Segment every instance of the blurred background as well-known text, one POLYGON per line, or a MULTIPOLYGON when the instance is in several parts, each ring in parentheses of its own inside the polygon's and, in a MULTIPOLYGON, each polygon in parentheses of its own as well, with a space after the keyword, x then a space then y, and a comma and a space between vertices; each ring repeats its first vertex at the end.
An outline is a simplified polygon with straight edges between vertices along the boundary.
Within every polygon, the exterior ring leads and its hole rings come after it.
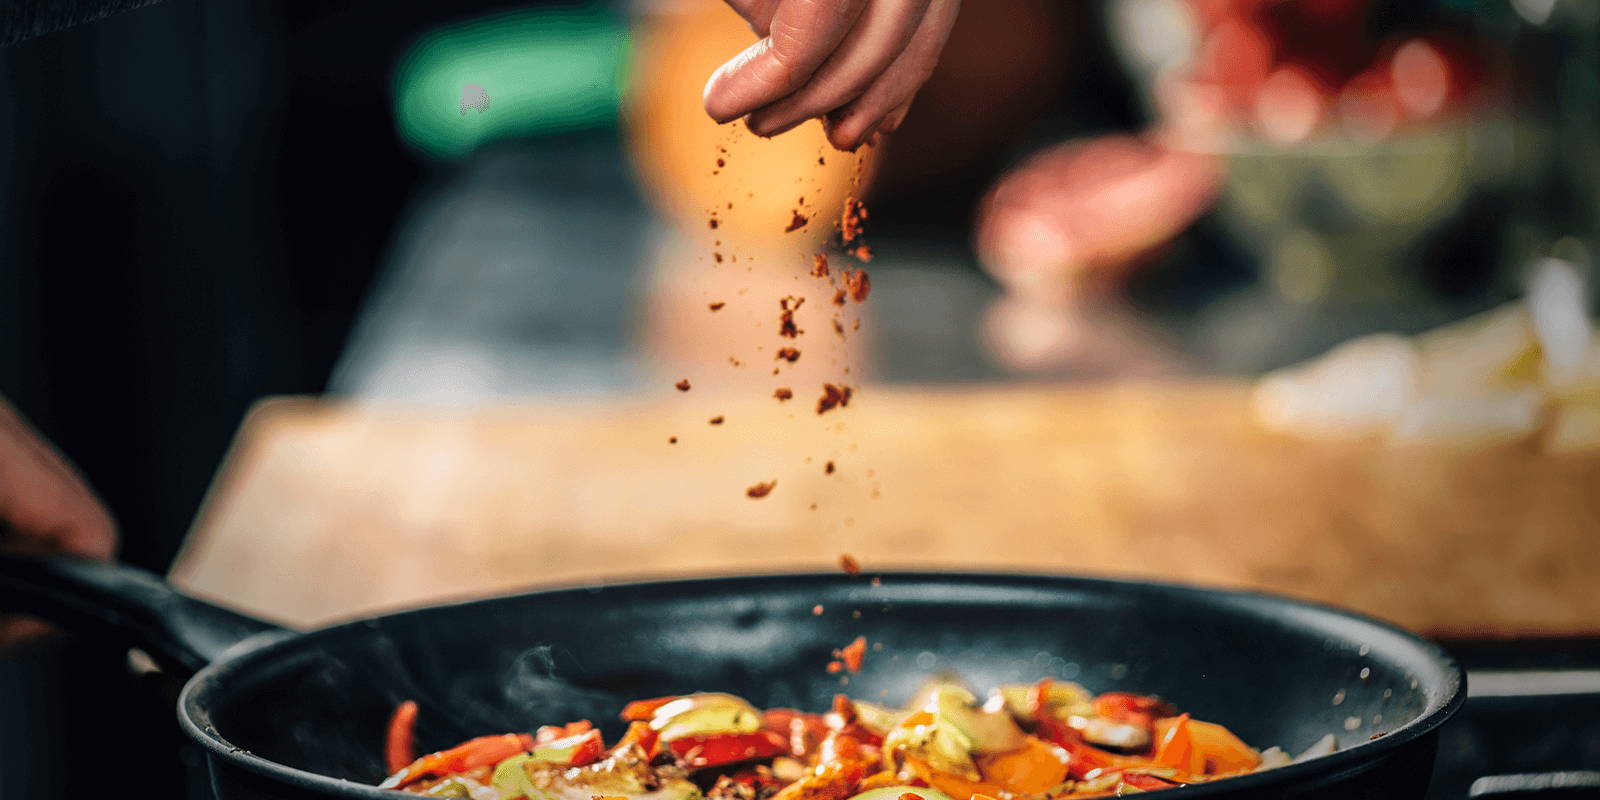
MULTIPOLYGON (((941 64, 900 132, 855 154, 833 152, 816 122, 771 141, 707 120, 698 101, 706 76, 753 36, 718 0, 611 2, 166 2, 0 48, 0 391, 81 466, 122 524, 124 560, 176 578, 186 589, 303 626, 380 608, 561 579, 830 562, 842 546, 885 564, 937 558, 996 566, 1105 570, 1298 590, 1444 635, 1522 640, 1521 648, 1473 650, 1494 663, 1592 660, 1600 607, 1592 589, 1600 377, 1587 276, 1600 221, 1600 4, 1587 0, 968 0, 941 64), (873 294, 835 338, 808 271, 848 194, 868 202, 873 294), (861 417, 796 414, 770 400, 777 298, 804 287, 816 294, 801 317, 809 350, 780 383, 867 382, 861 417), (742 488, 785 470, 781 486, 805 488, 751 511, 742 488), (1256 378, 1381 331, 1338 359, 1256 378), (1408 589, 1428 563, 1457 569, 1439 588, 1408 589), (728 412, 730 435, 698 446, 706 417, 728 412), (994 542, 1052 541, 1031 564, 994 542), (852 466, 836 489, 820 488, 822 460, 852 466), (1498 562, 1509 594, 1473 601, 1498 562), (1428 383, 1446 362, 1471 385, 1428 383), (1340 549, 1344 535, 1396 554, 1340 549), (1263 563, 1246 569, 1222 555, 1243 550, 1263 563), (795 208, 819 223, 785 232, 795 208)), ((0 797, 86 796, 107 770, 148 776, 151 797, 196 791, 169 708, 170 682, 131 670, 115 645, 63 639, 0 659, 0 797)), ((1596 764, 1600 742, 1592 717, 1550 745, 1529 769, 1596 764)), ((1491 739, 1457 745, 1482 770, 1491 739)))

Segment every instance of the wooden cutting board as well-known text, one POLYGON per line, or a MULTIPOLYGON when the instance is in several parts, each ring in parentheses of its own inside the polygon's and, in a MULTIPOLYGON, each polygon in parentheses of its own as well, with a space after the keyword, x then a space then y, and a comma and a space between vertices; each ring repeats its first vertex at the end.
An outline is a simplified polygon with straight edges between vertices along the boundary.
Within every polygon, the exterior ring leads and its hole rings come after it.
POLYGON ((903 566, 1067 572, 1135 576, 1264 589, 1353 607, 1438 635, 1594 634, 1600 626, 1600 456, 1542 456, 1530 446, 1468 452, 1300 442, 1261 432, 1247 421, 1244 387, 1213 384, 1124 384, 1078 388, 864 389, 847 408, 816 415, 816 391, 799 391, 793 401, 672 391, 651 399, 531 404, 467 411, 381 410, 303 399, 269 399, 249 414, 171 577, 183 588, 251 612, 301 626, 392 608, 542 585, 584 583, 628 577, 830 568, 848 551, 870 569, 903 566), (767 479, 778 482, 769 496, 750 500, 745 488, 767 479))

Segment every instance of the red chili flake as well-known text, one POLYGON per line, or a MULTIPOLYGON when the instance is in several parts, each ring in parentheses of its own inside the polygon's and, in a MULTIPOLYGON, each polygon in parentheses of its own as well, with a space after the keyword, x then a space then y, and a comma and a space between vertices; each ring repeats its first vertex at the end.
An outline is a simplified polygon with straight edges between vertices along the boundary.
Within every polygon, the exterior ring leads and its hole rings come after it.
POLYGON ((791 347, 785 347, 777 350, 776 358, 782 360, 792 363, 797 361, 801 354, 798 349, 791 347))
POLYGON ((716 161, 716 165, 720 168, 726 166, 726 161, 722 158, 718 158, 716 161))
POLYGON ((873 253, 870 247, 863 244, 851 251, 853 256, 860 261, 865 262, 870 262, 873 257, 873 253))
POLYGON ((843 243, 847 245, 859 238, 864 230, 864 224, 869 215, 867 209, 857 198, 851 196, 846 198, 840 221, 841 238, 843 243))
POLYGON ((793 398, 793 393, 791 389, 787 388, 777 388, 774 393, 773 396, 780 401, 787 401, 793 398))
POLYGON ((922 796, 912 792, 904 792, 897 800, 925 800, 922 796))
POLYGON ((708 309, 714 312, 719 310, 725 307, 726 303, 722 301, 714 302, 708 304, 708 309))
POLYGON ((836 467, 834 461, 831 460, 826 462, 824 470, 826 474, 834 474, 836 467))
POLYGON ((720 223, 716 217, 711 217, 708 221, 709 228, 714 230, 718 228, 720 223))
POLYGON ((838 306, 842 306, 845 305, 848 295, 847 291, 844 289, 837 289, 833 298, 833 303, 838 306))
POLYGON ((852 673, 859 673, 862 665, 867 644, 865 636, 859 636, 844 648, 832 652, 834 656, 842 662, 845 667, 852 673))
POLYGON ((827 673, 834 674, 844 671, 845 665, 841 662, 836 660, 834 661, 830 661, 827 665, 827 673))
POLYGON ((794 338, 804 332, 795 325, 794 314, 804 304, 804 298, 788 296, 780 299, 780 326, 779 335, 788 338, 794 338))
POLYGON ((746 494, 749 498, 756 499, 764 498, 770 494, 776 486, 777 480, 756 483, 746 489, 746 494))
POLYGON ((786 233, 800 230, 809 224, 809 219, 806 215, 801 214, 799 210, 794 210, 792 219, 785 229, 786 233))
POLYGON ((813 616, 821 616, 824 611, 824 605, 818 604, 813 607, 812 612, 813 616))
POLYGON ((843 275, 846 287, 852 299, 859 303, 866 300, 871 290, 870 279, 865 270, 857 269, 844 270, 843 275))
POLYGON ((668 440, 668 444, 674 444, 678 443, 678 436, 670 436, 668 440))
POLYGON ((839 558, 839 565, 844 572, 850 575, 858 575, 862 572, 859 563, 854 557, 849 554, 841 554, 839 558))
POLYGON ((709 420, 709 424, 714 425, 720 425, 724 423, 726 417, 719 415, 714 417, 709 420))
POLYGON ((824 394, 818 399, 817 411, 819 415, 838 407, 843 407, 847 406, 853 394, 853 389, 848 386, 829 384, 824 384, 824 394))
POLYGON ((830 275, 828 256, 824 253, 813 254, 814 267, 811 273, 812 277, 825 278, 830 275))
POLYGON ((688 379, 684 378, 677 382, 675 386, 680 392, 686 392, 691 389, 691 385, 688 379))
POLYGON ((715 263, 722 263, 724 260, 724 256, 719 252, 713 252, 715 263))

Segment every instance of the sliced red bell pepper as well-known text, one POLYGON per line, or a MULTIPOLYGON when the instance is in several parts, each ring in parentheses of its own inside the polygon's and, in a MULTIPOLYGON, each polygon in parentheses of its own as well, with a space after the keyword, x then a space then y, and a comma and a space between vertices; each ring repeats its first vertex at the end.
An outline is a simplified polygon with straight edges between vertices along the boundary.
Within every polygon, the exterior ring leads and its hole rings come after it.
POLYGON ((585 733, 593 729, 592 723, 587 720, 580 720, 561 726, 542 726, 535 732, 534 739, 536 745, 543 746, 554 741, 585 733))
POLYGON ((585 732, 552 741, 536 746, 533 754, 536 759, 566 766, 583 766, 599 760, 604 754, 604 743, 600 732, 592 729, 585 732))
POLYGON ((396 773, 415 760, 414 731, 419 706, 413 701, 408 700, 401 703, 395 710, 389 722, 385 746, 386 763, 390 774, 396 773))
POLYGON ((1052 678, 1046 677, 1039 680, 1030 690, 1028 694, 1028 713, 1036 718, 1043 716, 1049 706, 1048 699, 1054 682, 1052 678))
POLYGON ((399 788, 426 777, 447 775, 485 766, 492 766, 509 757, 533 750, 533 736, 525 734, 503 734, 475 738, 455 747, 420 757, 385 780, 379 788, 399 788))
POLYGON ((671 741, 668 746, 681 763, 692 768, 712 767, 748 760, 769 758, 787 753, 789 749, 789 742, 782 736, 772 731, 764 730, 746 734, 721 734, 685 737, 671 741))

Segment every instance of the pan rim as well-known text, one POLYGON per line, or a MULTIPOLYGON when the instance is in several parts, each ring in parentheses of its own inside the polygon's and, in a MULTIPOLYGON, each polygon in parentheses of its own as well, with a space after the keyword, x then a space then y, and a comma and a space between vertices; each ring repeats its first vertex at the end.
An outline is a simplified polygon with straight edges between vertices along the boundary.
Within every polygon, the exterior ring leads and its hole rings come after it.
MULTIPOLYGON (((1131 588, 1172 595, 1202 597, 1212 602, 1231 601, 1236 613, 1243 614, 1252 606, 1292 610, 1363 627, 1388 636, 1413 651, 1432 667, 1437 688, 1421 715, 1381 736, 1324 756, 1278 768, 1184 787, 1185 796, 1211 796, 1334 775, 1366 772, 1409 743, 1432 734, 1458 711, 1466 699, 1466 674, 1453 657, 1435 642, 1387 621, 1333 605, 1269 592, 1184 582, 1053 573, 981 571, 884 570, 870 573, 899 585, 910 582, 1017 587, 1018 583, 1056 591, 1131 588)), ((176 704, 181 729, 213 756, 256 775, 304 788, 375 800, 397 796, 390 790, 305 770, 261 757, 228 741, 212 723, 206 701, 230 675, 280 651, 343 631, 370 626, 375 620, 441 612, 478 605, 544 596, 618 590, 639 592, 664 591, 688 595, 699 589, 780 582, 852 584, 863 578, 838 572, 741 573, 734 575, 683 577, 599 584, 579 583, 410 608, 344 622, 295 635, 273 632, 252 637, 197 673, 182 688, 176 704)), ((1331 625, 1311 626, 1322 633, 1336 633, 1331 625)))

